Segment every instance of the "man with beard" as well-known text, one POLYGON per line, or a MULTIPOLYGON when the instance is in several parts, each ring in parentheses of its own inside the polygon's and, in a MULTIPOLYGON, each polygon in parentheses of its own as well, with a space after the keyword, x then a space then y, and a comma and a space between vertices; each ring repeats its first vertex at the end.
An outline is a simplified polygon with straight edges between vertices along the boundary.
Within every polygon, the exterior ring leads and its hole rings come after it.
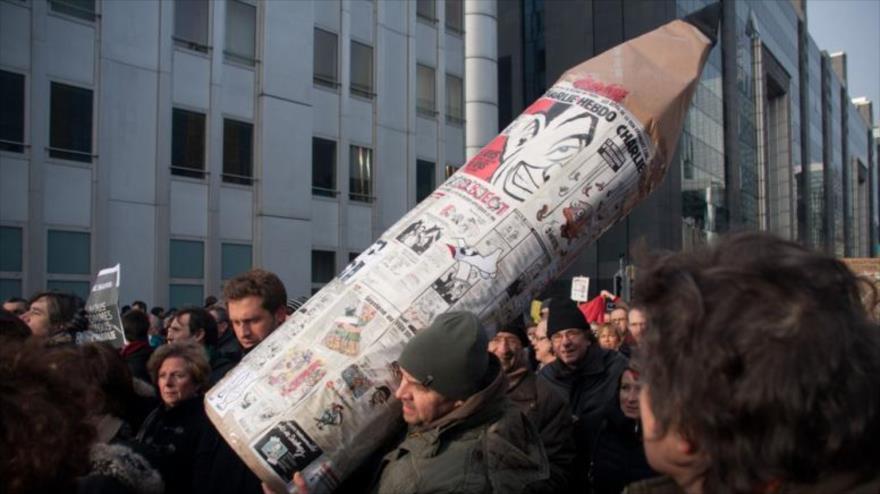
MULTIPOLYGON (((628 359, 618 352, 602 349, 597 343, 583 314, 573 301, 554 298, 549 309, 547 329, 557 360, 541 369, 538 374, 549 382, 569 400, 570 409, 575 418, 574 434, 577 448, 577 463, 585 472, 599 424, 605 408, 611 400, 615 399, 620 376, 628 364, 628 359)), ((586 479, 577 479, 578 484, 586 479)))
POLYGON ((568 492, 575 456, 572 419, 566 399, 546 381, 538 378, 528 367, 524 348, 527 344, 527 339, 522 322, 518 319, 498 328, 495 336, 489 341, 488 348, 499 360, 508 380, 507 396, 529 419, 539 431, 550 463, 551 474, 549 482, 554 492, 568 492))

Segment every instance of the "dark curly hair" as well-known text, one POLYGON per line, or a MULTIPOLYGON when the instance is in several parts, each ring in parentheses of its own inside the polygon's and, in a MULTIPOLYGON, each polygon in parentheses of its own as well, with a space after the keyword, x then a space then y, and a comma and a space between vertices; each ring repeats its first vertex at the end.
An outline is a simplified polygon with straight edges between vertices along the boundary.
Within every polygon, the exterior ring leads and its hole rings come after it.
POLYGON ((635 288, 635 302, 647 312, 650 330, 645 332, 637 358, 651 396, 651 406, 661 434, 673 429, 695 444, 706 459, 701 466, 705 493, 751 493, 768 482, 812 483, 833 472, 875 473, 880 470, 880 341, 880 330, 860 301, 858 280, 840 261, 766 234, 742 233, 724 238, 717 246, 689 254, 672 254, 659 258, 641 274, 635 288))
POLYGON ((224 284, 223 294, 226 301, 236 301, 251 296, 259 297, 262 301, 262 308, 273 314, 280 308, 286 307, 287 295, 284 285, 275 273, 260 269, 252 269, 229 280, 224 284))
POLYGON ((23 342, 6 340, 0 348, 0 492, 11 494, 38 492, 64 492, 75 491, 75 479, 89 472, 89 452, 96 433, 89 420, 90 414, 87 406, 93 394, 88 384, 65 374, 56 362, 64 358, 77 359, 75 347, 61 347, 47 348, 40 340, 30 339, 23 342))

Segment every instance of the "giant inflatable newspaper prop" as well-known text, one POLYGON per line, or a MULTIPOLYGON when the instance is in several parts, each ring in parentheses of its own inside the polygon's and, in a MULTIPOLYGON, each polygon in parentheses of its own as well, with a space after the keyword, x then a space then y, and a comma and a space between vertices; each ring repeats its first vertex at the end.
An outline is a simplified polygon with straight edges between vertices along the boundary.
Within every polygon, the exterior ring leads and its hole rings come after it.
POLYGON ((666 174, 693 93, 714 40, 719 11, 717 5, 618 46, 566 72, 558 82, 428 198, 416 206, 252 352, 206 395, 206 407, 211 420, 253 471, 274 489, 295 489, 290 481, 293 471, 302 471, 311 492, 331 492, 389 435, 400 415, 399 403, 392 397, 400 379, 396 361, 406 341, 439 314, 453 309, 477 312, 489 330, 523 313, 531 300, 585 248, 644 199, 666 174))

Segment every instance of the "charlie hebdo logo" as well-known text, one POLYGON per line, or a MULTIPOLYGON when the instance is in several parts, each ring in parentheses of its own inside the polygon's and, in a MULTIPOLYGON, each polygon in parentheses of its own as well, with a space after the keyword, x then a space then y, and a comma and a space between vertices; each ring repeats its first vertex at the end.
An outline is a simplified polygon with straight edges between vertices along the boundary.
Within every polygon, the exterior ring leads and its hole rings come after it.
POLYGON ((478 177, 502 188, 512 199, 522 202, 547 182, 558 169, 566 165, 569 160, 593 141, 598 118, 579 106, 558 102, 548 98, 541 98, 527 109, 501 134, 483 148, 464 168, 465 173, 478 177))

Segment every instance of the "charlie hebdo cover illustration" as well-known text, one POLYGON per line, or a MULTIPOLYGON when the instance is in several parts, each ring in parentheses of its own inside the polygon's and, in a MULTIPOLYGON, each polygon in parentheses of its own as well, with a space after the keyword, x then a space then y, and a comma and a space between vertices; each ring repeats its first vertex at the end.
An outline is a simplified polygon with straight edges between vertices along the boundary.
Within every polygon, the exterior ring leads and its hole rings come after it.
POLYGON ((292 490, 291 473, 301 470, 312 492, 331 492, 390 434, 401 409, 393 394, 401 378, 396 361, 405 342, 438 315, 451 309, 477 312, 490 331, 515 316, 591 242, 622 218, 662 180, 674 152, 689 104, 715 37, 720 9, 717 4, 622 44, 567 71, 560 80, 430 196, 402 218, 258 347, 206 395, 206 408, 213 422, 245 462, 272 488, 292 490))

